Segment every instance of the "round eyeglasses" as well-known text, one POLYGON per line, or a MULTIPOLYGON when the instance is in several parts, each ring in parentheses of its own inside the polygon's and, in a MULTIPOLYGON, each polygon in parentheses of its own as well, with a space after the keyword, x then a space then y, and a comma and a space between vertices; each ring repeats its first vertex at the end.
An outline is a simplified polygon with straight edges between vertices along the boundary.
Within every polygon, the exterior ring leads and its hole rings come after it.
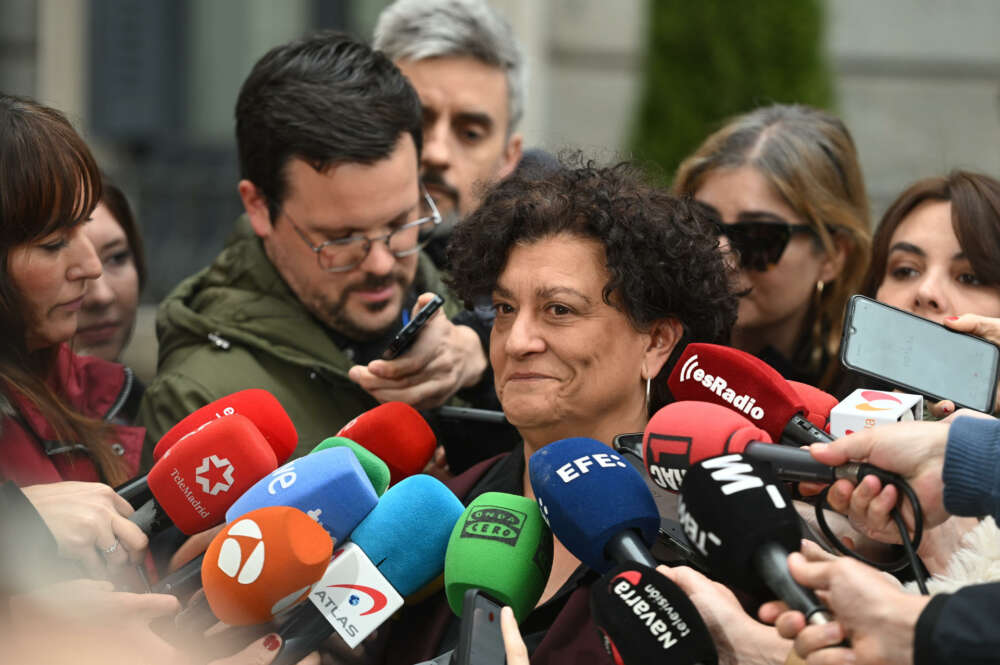
POLYGON ((354 235, 324 242, 314 246, 288 213, 284 213, 293 228, 306 244, 316 255, 320 268, 328 272, 345 272, 353 269, 363 263, 375 242, 384 242, 388 250, 398 259, 418 252, 428 244, 442 219, 437 207, 425 188, 421 185, 422 196, 431 214, 407 223, 392 231, 372 238, 362 235, 354 235))

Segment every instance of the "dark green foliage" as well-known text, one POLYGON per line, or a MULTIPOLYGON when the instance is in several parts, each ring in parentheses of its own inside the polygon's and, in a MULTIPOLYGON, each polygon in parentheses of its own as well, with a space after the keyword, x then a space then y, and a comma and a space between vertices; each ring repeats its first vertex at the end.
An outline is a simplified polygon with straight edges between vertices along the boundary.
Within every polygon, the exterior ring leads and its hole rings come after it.
POLYGON ((824 17, 822 0, 650 0, 647 51, 645 57, 643 86, 632 133, 631 148, 638 158, 654 162, 671 177, 679 163, 728 117, 768 103, 802 103, 828 109, 832 101, 832 83, 824 52, 824 17))

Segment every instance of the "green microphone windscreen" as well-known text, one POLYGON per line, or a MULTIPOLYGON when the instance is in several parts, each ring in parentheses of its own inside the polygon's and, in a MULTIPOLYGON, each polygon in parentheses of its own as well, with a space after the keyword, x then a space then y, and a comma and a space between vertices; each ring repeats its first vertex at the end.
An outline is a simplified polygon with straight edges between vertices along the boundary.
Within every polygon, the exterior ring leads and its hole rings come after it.
POLYGON ((380 458, 349 438, 338 436, 334 436, 321 441, 309 454, 335 447, 345 447, 350 449, 354 452, 364 471, 374 487, 376 493, 380 498, 385 492, 390 482, 390 472, 387 465, 380 458))
POLYGON ((452 610, 461 618, 465 590, 477 587, 502 603, 511 606, 519 624, 533 610, 545 587, 551 569, 552 557, 552 535, 542 518, 536 502, 521 496, 497 492, 488 492, 477 497, 465 510, 453 529, 447 548, 444 573, 446 594, 452 610))

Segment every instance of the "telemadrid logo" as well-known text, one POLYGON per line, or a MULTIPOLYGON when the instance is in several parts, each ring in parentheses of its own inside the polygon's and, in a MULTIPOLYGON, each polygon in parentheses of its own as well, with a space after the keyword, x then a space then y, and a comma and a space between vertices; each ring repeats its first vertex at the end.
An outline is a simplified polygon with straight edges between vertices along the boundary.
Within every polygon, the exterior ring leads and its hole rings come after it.
POLYGON ((221 492, 227 491, 232 487, 234 480, 233 475, 234 467, 228 458, 220 458, 213 454, 203 459, 201 465, 195 469, 195 480, 206 494, 215 496, 221 492), (212 483, 209 478, 205 477, 212 468, 219 469, 225 469, 222 473, 222 480, 212 483))
POLYGON ((756 405, 756 399, 748 394, 737 395, 733 389, 729 388, 727 380, 720 376, 714 376, 705 372, 698 364, 698 355, 694 353, 684 364, 681 369, 679 381, 683 382, 691 380, 701 385, 716 395, 723 401, 729 404, 736 410, 745 414, 758 421, 764 418, 765 412, 761 406, 756 405))
POLYGON ((866 401, 859 403, 855 408, 861 411, 883 411, 892 409, 894 405, 891 403, 902 404, 901 400, 892 394, 879 391, 869 390, 861 392, 861 397, 866 401), (885 403, 890 402, 887 406, 877 406, 878 403, 885 403))

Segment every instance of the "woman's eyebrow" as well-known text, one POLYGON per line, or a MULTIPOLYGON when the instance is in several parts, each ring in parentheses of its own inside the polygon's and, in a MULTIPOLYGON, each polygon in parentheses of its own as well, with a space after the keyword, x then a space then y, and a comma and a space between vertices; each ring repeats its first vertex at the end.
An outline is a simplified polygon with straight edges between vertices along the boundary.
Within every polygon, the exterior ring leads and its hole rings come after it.
POLYGON ((540 299, 550 298, 560 294, 569 294, 582 299, 585 303, 590 304, 591 300, 588 296, 581 292, 570 287, 560 286, 555 286, 551 287, 541 287, 536 290, 536 294, 540 299))
POLYGON ((921 257, 926 257, 926 254, 922 248, 911 243, 905 242, 897 242, 890 247, 889 254, 898 251, 914 254, 921 257))

